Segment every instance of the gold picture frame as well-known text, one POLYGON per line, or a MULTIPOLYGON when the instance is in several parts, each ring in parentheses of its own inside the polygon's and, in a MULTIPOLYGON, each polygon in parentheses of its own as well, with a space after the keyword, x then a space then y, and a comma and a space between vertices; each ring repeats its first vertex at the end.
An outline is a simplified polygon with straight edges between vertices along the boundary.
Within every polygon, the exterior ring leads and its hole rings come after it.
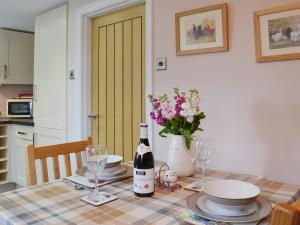
POLYGON ((297 4, 293 4, 267 9, 265 9, 254 12, 255 45, 256 47, 256 62, 262 62, 284 60, 296 59, 300 59, 300 3, 295 3, 297 4))
POLYGON ((226 2, 222 4, 214 5, 202 8, 181 12, 175 14, 176 44, 176 53, 178 56, 194 54, 208 53, 215 52, 228 51, 228 7, 226 2))

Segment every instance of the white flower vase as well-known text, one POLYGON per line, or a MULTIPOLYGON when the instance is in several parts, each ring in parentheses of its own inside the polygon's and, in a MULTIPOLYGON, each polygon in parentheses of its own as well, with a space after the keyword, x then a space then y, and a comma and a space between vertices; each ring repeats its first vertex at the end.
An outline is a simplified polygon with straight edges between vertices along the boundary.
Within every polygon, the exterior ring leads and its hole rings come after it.
POLYGON ((172 135, 171 138, 171 142, 169 148, 168 159, 167 163, 171 170, 176 172, 177 176, 182 177, 190 176, 194 174, 195 170, 195 159, 193 151, 191 149, 187 149, 185 140, 183 136, 181 135, 172 135))

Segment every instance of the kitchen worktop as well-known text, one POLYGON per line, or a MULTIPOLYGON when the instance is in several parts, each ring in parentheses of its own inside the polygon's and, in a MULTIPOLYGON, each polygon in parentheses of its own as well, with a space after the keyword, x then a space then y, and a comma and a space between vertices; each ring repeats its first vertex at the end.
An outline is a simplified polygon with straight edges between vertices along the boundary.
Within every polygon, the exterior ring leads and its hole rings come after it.
POLYGON ((0 121, 0 125, 3 124, 12 124, 21 125, 30 126, 34 126, 34 124, 33 119, 19 119, 5 118, 1 118, 0 121))

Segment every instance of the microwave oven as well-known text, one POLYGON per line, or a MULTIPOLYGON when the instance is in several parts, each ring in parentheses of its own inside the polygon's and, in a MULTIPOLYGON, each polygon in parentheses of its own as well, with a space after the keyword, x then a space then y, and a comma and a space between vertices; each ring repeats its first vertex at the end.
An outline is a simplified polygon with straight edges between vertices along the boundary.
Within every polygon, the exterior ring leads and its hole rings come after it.
POLYGON ((7 102, 7 108, 6 113, 7 117, 12 118, 32 118, 33 114, 32 113, 33 104, 32 99, 8 99, 7 102))

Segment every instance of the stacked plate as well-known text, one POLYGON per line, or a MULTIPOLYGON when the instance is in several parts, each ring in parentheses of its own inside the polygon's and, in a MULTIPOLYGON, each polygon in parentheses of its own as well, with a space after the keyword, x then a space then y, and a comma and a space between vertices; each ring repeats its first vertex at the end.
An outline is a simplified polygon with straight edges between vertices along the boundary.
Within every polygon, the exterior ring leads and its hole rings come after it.
POLYGON ((271 205, 269 201, 259 196, 260 194, 260 189, 254 185, 246 182, 235 180, 216 180, 205 183, 202 187, 203 192, 197 193, 189 197, 187 201, 188 207, 194 212, 200 216, 210 220, 235 223, 246 223, 258 221, 264 218, 270 214, 272 209, 271 205))
MULTIPOLYGON (((107 161, 106 165, 99 178, 99 181, 109 181, 121 179, 132 176, 132 169, 129 167, 125 165, 121 164, 123 158, 122 156, 114 155, 108 155, 107 161)), ((89 171, 87 167, 82 167, 84 168, 79 168, 76 172, 77 175, 86 177, 88 178, 90 182, 94 182, 94 175, 89 171)))

